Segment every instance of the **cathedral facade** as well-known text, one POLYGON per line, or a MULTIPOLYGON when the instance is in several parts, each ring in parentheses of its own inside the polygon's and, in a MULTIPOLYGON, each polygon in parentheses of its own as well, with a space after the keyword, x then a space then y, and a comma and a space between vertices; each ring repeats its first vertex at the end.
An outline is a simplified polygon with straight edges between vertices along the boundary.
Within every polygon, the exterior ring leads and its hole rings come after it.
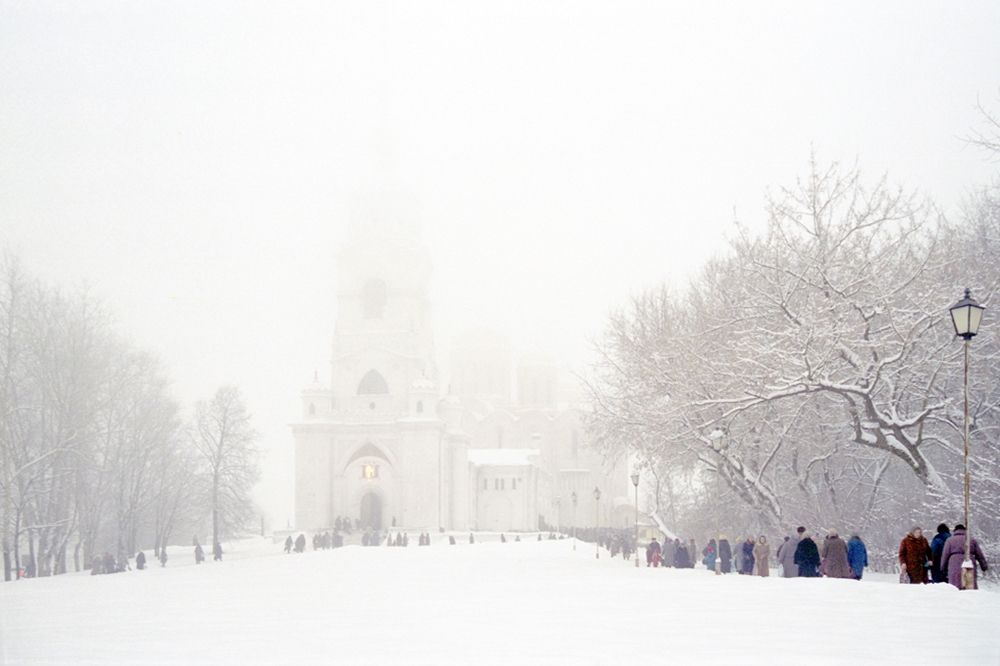
POLYGON ((328 388, 317 377, 302 393, 302 418, 292 426, 296 458, 296 529, 329 530, 340 517, 375 529, 529 531, 545 526, 612 524, 628 502, 625 466, 607 461, 587 446, 578 412, 563 399, 558 366, 545 357, 526 357, 513 369, 510 350, 503 338, 483 331, 457 340, 451 352, 451 386, 442 392, 433 341, 428 283, 432 267, 411 206, 395 190, 377 190, 360 200, 353 214, 348 237, 335 258, 338 273, 337 310, 328 388), (513 373, 517 376, 517 400, 511 400, 513 373), (601 501, 595 499, 594 488, 601 488, 601 501))

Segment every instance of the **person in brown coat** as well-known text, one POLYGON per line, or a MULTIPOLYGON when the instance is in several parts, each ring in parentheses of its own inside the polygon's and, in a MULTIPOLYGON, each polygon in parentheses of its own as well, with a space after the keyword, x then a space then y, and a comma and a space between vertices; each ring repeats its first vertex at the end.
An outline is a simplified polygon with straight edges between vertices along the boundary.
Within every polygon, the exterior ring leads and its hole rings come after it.
POLYGON ((827 577, 848 579, 854 577, 848 561, 848 550, 847 545, 839 536, 837 530, 831 529, 827 538, 823 543, 821 555, 824 561, 825 573, 827 577))
POLYGON ((759 576, 764 577, 769 577, 769 560, 770 548, 765 536, 761 535, 758 540, 753 549, 753 554, 756 568, 759 576))
POLYGON ((899 560, 909 577, 910 583, 917 584, 926 584, 927 580, 929 564, 932 560, 932 553, 929 543, 923 535, 920 527, 916 526, 901 542, 899 553, 899 560))

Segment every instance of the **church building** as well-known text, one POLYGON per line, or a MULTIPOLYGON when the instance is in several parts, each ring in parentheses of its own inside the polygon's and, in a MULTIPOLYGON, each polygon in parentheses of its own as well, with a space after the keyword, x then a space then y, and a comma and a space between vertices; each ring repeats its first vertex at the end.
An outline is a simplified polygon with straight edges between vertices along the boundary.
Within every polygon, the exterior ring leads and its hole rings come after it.
POLYGON ((296 529, 331 530, 339 517, 376 529, 443 530, 534 531, 549 526, 619 525, 629 512, 627 473, 621 461, 607 461, 587 447, 578 412, 562 395, 558 365, 541 356, 522 358, 517 368, 517 400, 512 400, 511 350, 502 337, 484 331, 459 339, 452 350, 450 390, 442 391, 434 346, 428 285, 431 265, 412 206, 396 189, 383 188, 358 199, 345 242, 336 256, 338 285, 329 388, 317 378, 302 393, 302 420, 292 425, 296 449, 296 529))

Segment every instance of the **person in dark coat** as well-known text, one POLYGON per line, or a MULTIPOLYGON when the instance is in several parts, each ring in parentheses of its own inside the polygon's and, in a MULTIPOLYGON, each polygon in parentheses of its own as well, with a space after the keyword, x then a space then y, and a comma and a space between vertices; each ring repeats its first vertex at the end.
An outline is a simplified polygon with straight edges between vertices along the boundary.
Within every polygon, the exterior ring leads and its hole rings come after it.
POLYGON ((292 538, 289 534, 285 540, 284 547, 284 551, 290 554, 293 546, 293 542, 292 538))
MULTIPOLYGON (((220 542, 216 541, 213 547, 213 553, 214 561, 221 561, 222 559, 223 551, 220 542)), ((303 546, 304 549, 304 543, 303 546)))
POLYGON ((947 525, 943 523, 938 525, 937 529, 937 533, 930 544, 932 555, 932 566, 930 572, 932 582, 937 583, 947 582, 947 570, 941 567, 941 557, 946 541, 950 538, 951 534, 947 525))
POLYGON ((168 559, 167 551, 165 546, 160 549, 160 554, 159 558, 161 563, 161 567, 165 567, 168 559))
POLYGON ((867 549, 857 533, 853 533, 848 543, 848 561, 854 579, 861 580, 864 568, 868 566, 867 549))
POLYGON ((300 535, 296 538, 295 543, 295 553, 304 553, 306 545, 306 540, 304 534, 300 533, 300 535))
POLYGON ((199 564, 203 562, 205 558, 203 549, 201 545, 197 544, 195 547, 194 555, 195 553, 196 564, 199 564))
POLYGON ((730 545, 725 535, 721 535, 719 542, 719 549, 718 556, 721 560, 721 573, 730 573, 732 566, 732 553, 730 545))
POLYGON ((674 557, 674 567, 680 569, 689 568, 690 564, 690 558, 687 550, 687 546, 682 542, 677 542, 674 557))
POLYGON ((797 544, 793 562, 798 566, 798 575, 801 577, 819 577, 819 573, 818 569, 821 562, 817 544, 803 531, 803 537, 797 544))
POLYGON ((923 535, 920 527, 914 526, 910 533, 901 541, 899 552, 899 561, 909 577, 909 582, 913 584, 924 584, 928 582, 927 575, 931 565, 932 555, 929 543, 923 535))
POLYGON ((141 550, 136 557, 136 566, 137 570, 144 570, 146 562, 146 557, 141 550))
POLYGON ((741 545, 742 553, 741 569, 739 573, 749 575, 753 573, 754 563, 754 556, 753 552, 754 544, 754 536, 748 536, 744 543, 741 545))
POLYGON ((654 568, 658 567, 660 558, 661 550, 660 544, 657 541, 656 537, 653 537, 646 549, 646 555, 647 567, 653 566, 654 568))
MULTIPOLYGON (((961 590, 962 563, 965 557, 965 546, 966 530, 963 524, 958 524, 950 538, 946 541, 941 558, 941 566, 943 570, 947 571, 949 583, 961 590)), ((976 540, 971 537, 970 542, 970 558, 972 562, 974 581, 974 589, 978 589, 978 569, 981 568, 984 572, 988 571, 988 564, 976 540)))

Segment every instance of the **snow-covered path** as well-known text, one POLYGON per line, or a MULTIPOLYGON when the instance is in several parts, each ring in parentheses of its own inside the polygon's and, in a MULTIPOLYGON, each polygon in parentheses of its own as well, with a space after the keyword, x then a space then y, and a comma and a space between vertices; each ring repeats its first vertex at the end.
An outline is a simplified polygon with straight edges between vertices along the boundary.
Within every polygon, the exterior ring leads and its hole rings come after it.
POLYGON ((715 576, 705 570, 635 569, 618 559, 595 560, 593 546, 581 543, 575 553, 569 540, 400 548, 348 548, 285 556, 280 545, 244 541, 220 564, 189 565, 187 549, 172 549, 169 567, 107 576, 76 574, 0 585, 0 664, 233 664, 562 664, 687 663, 768 664, 1000 664, 1000 594, 993 592, 961 593, 948 586, 904 586, 881 582, 715 576))

